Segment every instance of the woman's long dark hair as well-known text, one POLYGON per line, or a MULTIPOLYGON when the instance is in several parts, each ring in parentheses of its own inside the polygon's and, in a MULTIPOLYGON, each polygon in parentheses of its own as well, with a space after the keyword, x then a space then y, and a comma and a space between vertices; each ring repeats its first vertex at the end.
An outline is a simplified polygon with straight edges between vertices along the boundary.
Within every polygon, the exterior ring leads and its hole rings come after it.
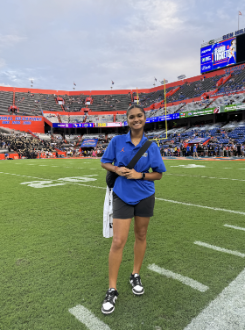
POLYGON ((137 104, 132 104, 127 110, 126 116, 128 117, 129 113, 131 109, 136 108, 140 109, 142 113, 146 116, 145 111, 143 107, 137 104))

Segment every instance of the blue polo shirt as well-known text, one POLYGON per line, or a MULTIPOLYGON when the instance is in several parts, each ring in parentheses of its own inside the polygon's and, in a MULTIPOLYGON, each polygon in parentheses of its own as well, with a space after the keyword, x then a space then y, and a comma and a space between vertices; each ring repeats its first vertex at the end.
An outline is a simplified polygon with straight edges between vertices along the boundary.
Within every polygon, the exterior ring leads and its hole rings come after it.
MULTIPOLYGON (((114 163, 115 166, 124 167, 128 165, 131 160, 145 142, 147 139, 144 135, 139 143, 136 147, 131 141, 130 131, 128 134, 116 136, 111 140, 101 160, 102 163, 114 163)), ((130 179, 120 176, 116 180, 113 190, 118 197, 122 199, 126 203, 132 205, 136 205, 143 199, 147 198, 155 193, 154 181, 130 179)), ((150 167, 155 172, 161 173, 166 171, 166 169, 161 156, 160 151, 156 143, 153 142, 144 155, 140 159, 134 167, 135 171, 142 173, 149 173, 150 167)))

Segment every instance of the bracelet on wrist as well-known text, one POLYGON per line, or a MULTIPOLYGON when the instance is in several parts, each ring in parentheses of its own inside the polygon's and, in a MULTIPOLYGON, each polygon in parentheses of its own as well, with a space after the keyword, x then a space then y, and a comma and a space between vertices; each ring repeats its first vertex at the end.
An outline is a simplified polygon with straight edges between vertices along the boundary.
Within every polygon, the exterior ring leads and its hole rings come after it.
POLYGON ((145 173, 142 173, 142 178, 140 179, 144 180, 145 178, 145 173))
POLYGON ((118 166, 115 166, 114 169, 115 174, 118 168, 118 166))

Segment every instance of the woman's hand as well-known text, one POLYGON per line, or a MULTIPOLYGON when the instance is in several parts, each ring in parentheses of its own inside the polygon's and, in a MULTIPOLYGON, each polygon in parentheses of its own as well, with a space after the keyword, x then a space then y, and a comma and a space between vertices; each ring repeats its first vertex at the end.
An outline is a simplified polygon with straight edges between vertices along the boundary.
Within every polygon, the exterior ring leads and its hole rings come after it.
POLYGON ((141 179, 142 177, 142 173, 137 172, 133 169, 129 170, 131 169, 127 169, 127 172, 125 176, 127 179, 141 179))
POLYGON ((130 170, 125 167, 117 167, 116 171, 114 172, 120 176, 124 176, 125 177, 128 173, 129 171, 130 170))

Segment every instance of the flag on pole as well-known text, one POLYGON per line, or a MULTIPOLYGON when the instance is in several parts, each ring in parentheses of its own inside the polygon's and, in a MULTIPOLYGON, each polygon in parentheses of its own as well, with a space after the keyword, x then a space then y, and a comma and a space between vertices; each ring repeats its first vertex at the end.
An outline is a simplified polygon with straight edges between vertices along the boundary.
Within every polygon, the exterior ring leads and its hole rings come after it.
POLYGON ((114 85, 114 81, 112 81, 112 85, 114 85))
POLYGON ((239 11, 239 15, 242 15, 241 11, 239 11))
POLYGON ((74 86, 76 86, 76 83, 73 83, 74 86))
POLYGON ((155 79, 156 82, 157 80, 157 78, 153 78, 155 79))

